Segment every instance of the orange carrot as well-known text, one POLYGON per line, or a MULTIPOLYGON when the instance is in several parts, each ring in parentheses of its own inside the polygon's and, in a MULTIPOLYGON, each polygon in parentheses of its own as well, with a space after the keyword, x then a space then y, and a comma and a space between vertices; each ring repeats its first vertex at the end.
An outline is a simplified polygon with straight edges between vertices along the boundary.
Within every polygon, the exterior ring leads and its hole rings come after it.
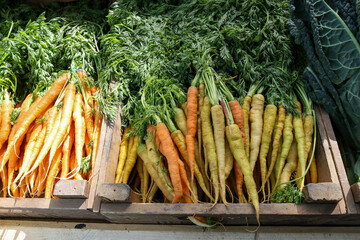
POLYGON ((53 191, 55 178, 57 175, 59 171, 59 168, 62 157, 62 146, 60 146, 57 150, 54 157, 54 161, 52 161, 50 169, 49 174, 47 177, 46 181, 45 194, 45 198, 51 198, 53 191))
POLYGON ((182 196, 183 191, 181 181, 179 166, 178 162, 179 156, 177 151, 171 138, 170 133, 168 129, 164 123, 159 123, 156 127, 156 134, 159 138, 160 142, 162 146, 162 153, 165 157, 167 159, 170 176, 173 187, 174 188, 175 196, 173 203, 178 203, 180 200, 182 196))
POLYGON ((60 126, 57 131, 57 133, 55 137, 55 139, 51 147, 50 154, 50 162, 52 162, 54 156, 56 151, 57 151, 63 139, 64 138, 72 119, 72 115, 74 103, 76 88, 74 84, 70 83, 67 87, 65 93, 64 99, 63 102, 62 113, 60 122, 60 126))
POLYGON ((1 105, 1 119, 0 138, 0 149, 1 149, 3 144, 7 141, 10 133, 11 127, 11 116, 10 116, 13 110, 13 105, 9 97, 9 95, 6 91, 5 93, 5 97, 1 105))
POLYGON ((75 153, 76 159, 77 165, 76 163, 77 168, 76 172, 79 172, 82 160, 83 154, 83 149, 85 141, 85 137, 86 129, 84 117, 82 115, 82 104, 83 106, 82 95, 79 93, 77 93, 75 99, 73 115, 73 117, 75 125, 75 153))
POLYGON ((62 150, 63 156, 61 168, 61 173, 60 177, 61 179, 65 179, 66 178, 69 171, 69 162, 71 150, 74 140, 75 136, 74 125, 72 122, 69 127, 69 132, 67 135, 63 144, 63 146, 62 150))
POLYGON ((91 160, 91 167, 92 171, 91 172, 91 176, 92 176, 95 165, 97 151, 99 143, 100 135, 101 125, 102 121, 102 117, 100 116, 98 117, 100 117, 98 121, 97 125, 95 129, 94 138, 93 146, 91 160))
POLYGON ((86 77, 87 75, 82 70, 77 72, 78 76, 82 83, 83 84, 83 88, 85 92, 84 107, 84 116, 87 132, 88 135, 90 139, 93 139, 94 125, 94 123, 92 117, 92 109, 90 105, 89 104, 91 95, 91 90, 85 86, 84 77, 85 76, 86 77))
POLYGON ((186 141, 188 156, 189 161, 190 165, 191 178, 191 182, 193 182, 194 175, 195 155, 195 146, 194 139, 196 135, 197 131, 197 99, 198 91, 196 87, 194 86, 190 86, 188 90, 187 97, 187 130, 186 141))

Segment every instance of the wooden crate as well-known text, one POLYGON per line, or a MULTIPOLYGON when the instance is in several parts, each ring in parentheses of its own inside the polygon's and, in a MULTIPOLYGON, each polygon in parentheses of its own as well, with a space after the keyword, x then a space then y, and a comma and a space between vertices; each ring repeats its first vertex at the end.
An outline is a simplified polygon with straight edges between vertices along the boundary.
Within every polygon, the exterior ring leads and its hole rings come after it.
MULTIPOLYGON (((189 216, 199 216, 210 217, 220 221, 222 224, 233 225, 256 225, 255 212, 251 204, 218 204, 214 206, 209 203, 190 204, 138 203, 134 202, 134 195, 127 185, 121 184, 114 184, 115 178, 115 174, 118 158, 121 139, 121 119, 119 114, 118 118, 112 127, 113 134, 111 142, 110 152, 107 158, 103 158, 103 168, 100 174, 102 184, 98 184, 97 189, 98 200, 101 201, 100 212, 107 219, 112 222, 120 223, 157 224, 192 224, 187 218, 189 216), (114 192, 107 196, 102 189, 111 188, 114 192)), ((305 203, 301 205, 291 204, 260 204, 260 220, 262 225, 336 225, 348 212, 348 207, 345 199, 340 197, 342 199, 336 203, 305 203)), ((324 111, 317 107, 315 108, 317 119, 317 133, 316 158, 318 169, 319 182, 323 183, 326 182, 340 185, 329 142, 323 120, 324 111)), ((340 186, 339 193, 342 197, 340 186)))
POLYGON ((111 128, 111 124, 104 120, 101 127, 101 135, 100 137, 96 163, 94 167, 94 173, 91 182, 74 180, 65 180, 65 184, 60 184, 61 179, 55 186, 54 193, 60 199, 28 198, 0 198, 0 217, 15 218, 36 218, 69 219, 75 219, 102 220, 105 218, 97 212, 92 211, 97 202, 95 200, 95 193, 99 178, 103 153, 108 153, 106 142, 107 130, 111 128))

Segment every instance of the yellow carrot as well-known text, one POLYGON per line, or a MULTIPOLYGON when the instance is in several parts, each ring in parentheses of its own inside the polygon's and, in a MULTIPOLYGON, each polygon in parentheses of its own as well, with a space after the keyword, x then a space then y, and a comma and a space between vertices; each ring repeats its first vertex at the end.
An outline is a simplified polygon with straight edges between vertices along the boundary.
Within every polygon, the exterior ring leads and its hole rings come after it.
POLYGON ((250 159, 249 159, 251 168, 253 171, 258 157, 260 149, 262 133, 263 129, 263 116, 264 100, 264 96, 261 94, 255 94, 252 98, 250 114, 251 129, 250 144, 250 159))

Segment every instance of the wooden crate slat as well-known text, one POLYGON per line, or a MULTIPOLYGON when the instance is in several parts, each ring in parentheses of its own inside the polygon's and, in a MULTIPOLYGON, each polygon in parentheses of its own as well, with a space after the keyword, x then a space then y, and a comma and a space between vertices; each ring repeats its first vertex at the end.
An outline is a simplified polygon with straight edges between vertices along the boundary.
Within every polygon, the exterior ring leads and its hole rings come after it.
MULTIPOLYGON (((151 204, 135 203, 114 204, 108 203, 103 203, 101 213, 110 221, 118 223, 128 223, 147 224, 151 223, 166 224, 192 224, 187 218, 189 216, 198 216, 209 217, 220 220, 222 224, 239 225, 256 225, 255 212, 251 204, 231 204, 227 206, 223 204, 217 204, 213 208, 211 204, 206 203, 202 204, 169 204, 155 203, 151 204)), ((308 224, 312 223, 321 224, 329 224, 339 218, 339 206, 336 204, 305 204, 301 205, 291 204, 260 204, 260 220, 262 224, 269 225, 285 225, 308 224)))
POLYGON ((99 148, 97 154, 97 160, 95 164, 95 168, 91 185, 89 195, 89 200, 87 208, 93 211, 94 212, 98 212, 99 207, 100 205, 100 201, 98 197, 96 196, 97 192, 97 188, 98 184, 103 182, 104 168, 107 156, 109 152, 111 142, 112 130, 112 123, 109 121, 104 120, 102 124, 102 127, 101 132, 104 132, 103 133, 100 138, 99 143, 99 148))
POLYGON ((119 156, 121 139, 122 137, 122 132, 121 123, 122 125, 121 117, 122 113, 121 111, 121 107, 119 107, 118 110, 118 114, 116 119, 113 125, 111 143, 112 143, 110 148, 109 153, 106 164, 107 164, 106 172, 104 182, 102 183, 114 183, 115 181, 115 175, 119 156))
POLYGON ((320 108, 320 116, 323 122, 330 146, 330 149, 336 170, 340 184, 342 188, 343 193, 348 214, 353 214, 357 213, 360 214, 360 207, 358 211, 354 198, 350 186, 347 176, 346 172, 341 155, 336 139, 334 131, 331 122, 330 118, 327 112, 320 108))

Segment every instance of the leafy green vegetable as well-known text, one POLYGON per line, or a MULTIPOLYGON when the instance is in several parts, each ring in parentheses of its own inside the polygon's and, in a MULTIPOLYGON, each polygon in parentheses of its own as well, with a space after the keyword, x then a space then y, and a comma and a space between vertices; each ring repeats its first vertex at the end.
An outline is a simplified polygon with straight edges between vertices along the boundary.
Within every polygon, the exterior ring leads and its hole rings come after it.
POLYGON ((341 137, 344 142, 344 147, 349 148, 348 152, 355 155, 351 161, 356 161, 355 159, 360 157, 356 149, 360 149, 360 115, 357 107, 360 103, 360 83, 358 80, 360 77, 360 45, 354 33, 358 35, 359 27, 354 20, 356 14, 354 14, 355 5, 343 8, 339 13, 345 18, 345 22, 338 13, 329 6, 332 5, 338 9, 341 8, 341 4, 323 0, 313 0, 309 1, 291 1, 291 13, 290 30, 297 43, 302 45, 306 52, 309 62, 308 66, 304 72, 303 79, 310 96, 314 102, 322 105, 332 118, 335 124, 341 131, 341 137))

